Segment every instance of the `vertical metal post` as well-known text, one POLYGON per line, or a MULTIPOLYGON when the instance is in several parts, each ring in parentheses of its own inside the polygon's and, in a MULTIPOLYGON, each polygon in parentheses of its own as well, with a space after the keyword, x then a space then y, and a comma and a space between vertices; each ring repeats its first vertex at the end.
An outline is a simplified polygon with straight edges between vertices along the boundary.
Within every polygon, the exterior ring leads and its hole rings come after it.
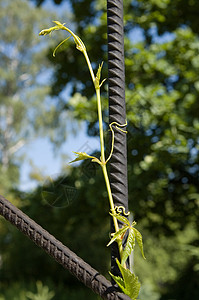
MULTIPOLYGON (((122 125, 126 123, 125 87, 125 78, 124 55, 124 39, 123 16, 123 0, 107 0, 108 47, 108 71, 109 93, 109 124, 116 122, 122 125)), ((128 212, 128 195, 127 172, 127 151, 126 134, 113 126, 115 134, 114 151, 110 163, 110 180, 113 199, 116 206, 124 206, 126 212, 128 212)), ((117 244, 115 242, 112 247, 111 256, 111 272, 116 275, 118 275, 118 269, 114 259, 119 256, 117 244)), ((114 233, 113 223, 110 230, 114 233)))

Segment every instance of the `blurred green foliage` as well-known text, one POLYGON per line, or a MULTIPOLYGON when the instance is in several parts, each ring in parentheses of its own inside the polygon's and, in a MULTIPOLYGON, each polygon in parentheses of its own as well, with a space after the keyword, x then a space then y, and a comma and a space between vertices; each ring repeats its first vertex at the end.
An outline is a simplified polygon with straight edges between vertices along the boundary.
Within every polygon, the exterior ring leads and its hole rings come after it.
MULTIPOLYGON (((199 88, 199 70, 198 1, 140 0, 136 1, 124 0, 126 85, 126 99, 128 126, 128 163, 129 185, 129 206, 138 224, 138 229, 143 233, 144 247, 147 260, 143 261, 140 254, 135 251, 134 258, 134 266, 142 284, 140 299, 161 300, 175 299, 186 300, 199 298, 199 240, 198 236, 199 226, 199 110, 198 94, 199 88), (139 42, 135 37, 137 29, 140 33, 139 42)), ((107 276, 110 262, 109 250, 104 246, 108 243, 109 222, 107 197, 101 171, 91 163, 85 161, 81 166, 70 169, 52 184, 40 187, 31 195, 15 192, 14 203, 94 267, 107 276), (69 197, 69 188, 74 191, 69 197)), ((0 227, 0 242, 1 256, 0 277, 1 281, 0 294, 4 293, 7 282, 14 284, 17 278, 22 282, 25 278, 29 282, 36 280, 43 282, 47 278, 51 278, 51 282, 43 284, 55 293, 54 299, 62 299, 59 293, 60 284, 64 289, 71 286, 70 299, 92 299, 91 294, 84 296, 85 290, 78 290, 80 284, 65 271, 5 221, 1 220, 0 227), (76 290, 76 297, 72 291, 76 290)), ((81 53, 74 51, 74 45, 68 41, 67 47, 60 48, 56 58, 52 58, 52 46, 47 57, 52 61, 55 67, 54 80, 50 95, 58 95, 68 84, 71 88, 71 97, 66 101, 61 97, 57 98, 57 113, 63 109, 73 115, 73 119, 87 121, 89 135, 94 136, 98 134, 96 106, 94 92, 87 68, 81 53)), ((107 61, 106 6, 106 0, 88 0, 82 1, 70 0, 76 32, 84 41, 91 59, 97 66, 102 60, 107 61)), ((108 122, 107 84, 102 91, 103 98, 104 120, 108 122)), ((107 67, 104 63, 103 77, 107 77, 107 67)), ((26 282, 24 289, 32 291, 26 282)))
POLYGON ((66 122, 63 123, 63 115, 58 112, 55 104, 48 96, 50 92, 50 82, 53 71, 52 65, 47 58, 47 53, 50 46, 57 42, 51 40, 43 42, 38 35, 39 29, 48 25, 54 15, 41 8, 36 8, 27 0, 6 1, 0 0, 0 25, 1 29, 0 34, 0 193, 6 192, 14 186, 19 184, 19 178, 20 164, 23 160, 25 155, 18 154, 18 151, 29 141, 39 136, 43 136, 47 137, 55 144, 59 144, 61 138, 62 142, 66 134, 65 130, 66 122))
POLYGON ((19 282, 13 282, 9 286, 5 286, 2 290, 0 294, 0 300, 27 300, 31 299, 38 300, 45 300, 56 299, 63 300, 67 299, 76 300, 77 298, 83 300, 89 299, 94 300, 99 300, 99 298, 93 293, 90 290, 84 289, 79 285, 78 290, 70 289, 64 286, 63 284, 55 285, 52 281, 48 280, 48 281, 44 280, 45 284, 44 285, 41 281, 37 281, 36 284, 33 282, 29 282, 29 283, 21 281, 19 282), (56 290, 56 298, 54 295, 53 289, 56 290))

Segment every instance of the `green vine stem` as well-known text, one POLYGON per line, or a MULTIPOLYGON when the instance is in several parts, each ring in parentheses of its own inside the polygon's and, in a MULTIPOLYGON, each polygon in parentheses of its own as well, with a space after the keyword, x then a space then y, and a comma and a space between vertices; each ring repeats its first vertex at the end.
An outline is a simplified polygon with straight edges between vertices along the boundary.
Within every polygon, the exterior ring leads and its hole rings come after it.
MULTIPOLYGON (((101 155, 100 162, 98 159, 97 162, 101 165, 104 177, 108 195, 110 207, 112 213, 115 212, 114 202, 113 199, 107 169, 106 165, 108 160, 110 159, 110 156, 106 162, 105 157, 104 148, 103 125, 102 114, 101 103, 100 88, 103 83, 106 80, 104 80, 100 83, 101 70, 103 65, 103 62, 99 67, 96 75, 95 77, 94 72, 84 44, 80 38, 76 35, 73 32, 58 21, 53 22, 57 25, 47 29, 45 29, 40 32, 39 35, 44 35, 50 34, 55 30, 64 30, 68 32, 73 37, 76 44, 76 48, 83 53, 87 63, 95 89, 97 100, 98 117, 99 123, 100 143, 101 151, 101 155)), ((117 240, 120 256, 121 258, 122 256, 123 249, 122 244, 122 240, 117 240)), ((117 219, 113 213, 113 220, 116 233, 119 229, 119 227, 117 219)), ((56 51, 64 42, 68 40, 68 38, 67 38, 58 45, 55 49, 53 53, 53 57, 54 56, 56 51)), ((97 160, 92 160, 95 161, 97 160)))
POLYGON ((145 258, 143 249, 142 236, 140 232, 135 228, 136 223, 134 220, 131 225, 127 217, 129 213, 126 213, 124 206, 115 207, 112 195, 109 178, 107 170, 107 163, 110 159, 112 155, 114 147, 114 131, 112 127, 113 125, 123 132, 127 132, 121 128, 128 124, 119 124, 116 122, 111 123, 109 126, 112 133, 112 141, 110 154, 106 160, 105 156, 104 145, 103 126, 101 102, 100 89, 105 79, 100 82, 101 72, 103 64, 99 65, 98 70, 95 77, 93 69, 84 44, 81 39, 70 30, 58 21, 53 21, 56 25, 47 29, 42 30, 38 35, 47 35, 56 30, 64 30, 71 34, 54 49, 53 56, 54 56, 57 49, 72 36, 76 44, 76 48, 83 53, 87 63, 94 86, 96 94, 99 125, 101 155, 100 159, 83 152, 74 152, 77 157, 71 162, 73 162, 90 158, 93 162, 97 162, 101 166, 106 186, 110 207, 110 215, 112 216, 115 229, 115 232, 111 234, 111 239, 107 246, 116 241, 118 245, 121 263, 116 259, 117 263, 123 278, 110 274, 123 292, 129 296, 132 300, 136 300, 139 294, 140 286, 138 279, 133 272, 126 268, 126 261, 133 250, 135 245, 135 240, 136 240, 142 254, 143 258, 145 258), (122 240, 127 232, 128 234, 126 245, 123 250, 122 240), (119 229, 118 221, 122 222, 123 226, 119 229))
MULTIPOLYGON (((101 155, 101 165, 104 177, 108 195, 111 211, 115 211, 114 203, 111 190, 110 183, 107 170, 107 162, 105 159, 104 146, 103 127, 102 112, 101 105, 100 86, 94 83, 95 88, 96 92, 97 100, 98 111, 99 129, 100 135, 101 155)), ((118 222, 115 216, 113 216, 113 220, 116 233, 119 229, 119 227, 118 222)), ((122 241, 120 240, 118 240, 118 244, 120 256, 121 258, 123 250, 122 245, 122 241)))
MULTIPOLYGON (((97 100, 98 117, 99 125, 100 143, 101 151, 101 155, 100 159, 101 165, 100 163, 103 173, 104 177, 108 195, 110 207, 112 212, 115 211, 114 203, 111 190, 110 183, 107 170, 107 166, 106 165, 108 160, 106 161, 105 157, 104 146, 103 121, 102 116, 101 99, 100 88, 103 82, 100 85, 100 76, 103 63, 99 68, 96 76, 95 78, 94 73, 85 47, 85 49, 83 52, 84 55, 90 71, 93 82, 95 89, 97 100)), ((120 256, 121 258, 122 256, 123 249, 122 244, 122 240, 118 240, 118 245, 120 256)), ((119 227, 118 222, 115 216, 113 216, 113 220, 116 233, 119 229, 119 227)))

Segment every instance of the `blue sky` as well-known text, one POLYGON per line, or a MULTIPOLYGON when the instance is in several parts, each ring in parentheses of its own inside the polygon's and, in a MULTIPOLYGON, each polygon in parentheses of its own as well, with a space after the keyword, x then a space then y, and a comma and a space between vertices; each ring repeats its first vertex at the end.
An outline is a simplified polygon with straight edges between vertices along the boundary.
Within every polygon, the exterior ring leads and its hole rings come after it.
POLYGON ((47 138, 41 138, 33 140, 28 143, 21 149, 20 153, 25 153, 26 156, 22 165, 21 172, 21 178, 20 189, 26 191, 35 188, 37 185, 36 181, 29 179, 29 174, 32 168, 30 161, 32 161, 35 167, 41 170, 41 175, 52 176, 54 177, 56 173, 57 174, 61 173, 62 168, 63 164, 69 164, 69 162, 75 158, 73 151, 87 152, 91 154, 94 150, 99 149, 99 139, 89 137, 86 133, 86 124, 82 123, 81 129, 77 135, 69 135, 66 141, 59 150, 54 153, 52 145, 47 138), (66 155, 66 159, 63 161, 62 154, 66 155))
MULTIPOLYGON (((21 178, 20 189, 26 191, 33 189, 37 186, 37 182, 29 178, 29 174, 32 169, 31 161, 37 170, 41 170, 41 174, 46 176, 55 176, 55 174, 60 174, 63 164, 66 165, 75 158, 73 151, 86 151, 91 153, 96 150, 100 149, 99 139, 89 137, 86 132, 86 125, 87 124, 83 123, 80 125, 80 129, 76 135, 70 134, 65 142, 56 153, 53 151, 53 147, 47 138, 40 138, 30 141, 19 151, 18 155, 25 154, 25 157, 21 167, 21 178), (63 155, 66 157, 63 161, 63 155)), ((70 11, 70 7, 68 3, 64 1, 62 5, 54 5, 52 1, 49 0, 44 3, 43 7, 47 9, 55 12, 61 20, 64 20, 64 16, 63 12, 66 12, 66 14, 70 11)))

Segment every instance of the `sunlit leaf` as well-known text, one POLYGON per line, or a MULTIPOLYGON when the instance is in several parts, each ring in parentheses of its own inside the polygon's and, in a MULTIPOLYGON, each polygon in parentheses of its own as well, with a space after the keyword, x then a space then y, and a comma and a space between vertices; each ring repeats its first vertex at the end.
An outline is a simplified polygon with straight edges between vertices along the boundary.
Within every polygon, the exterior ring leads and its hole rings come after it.
POLYGON ((125 226, 123 227, 116 232, 111 236, 113 236, 109 243, 106 245, 108 246, 114 242, 114 241, 118 239, 122 239, 122 237, 128 229, 128 226, 125 226))
POLYGON ((146 259, 144 253, 143 247, 142 236, 141 234, 137 229, 133 228, 133 229, 137 243, 138 243, 140 250, 144 259, 146 259))
POLYGON ((124 265, 124 264, 129 256, 133 250, 135 245, 135 235, 133 229, 131 229, 130 227, 129 232, 125 248, 122 254, 121 264, 124 265))
POLYGON ((97 78, 99 82, 100 81, 101 75, 101 71, 103 66, 103 62, 99 65, 98 70, 96 76, 96 80, 97 78))
POLYGON ((87 159, 90 159, 88 158, 92 159, 92 162, 96 162, 100 164, 101 164, 101 163, 98 158, 97 158, 93 156, 91 156, 84 152, 74 152, 77 157, 72 161, 69 163, 71 163, 87 159))
POLYGON ((122 278, 118 276, 113 275, 110 271, 109 273, 114 280, 118 285, 123 292, 126 293, 124 292, 125 288, 124 282, 122 278))
POLYGON ((111 216, 115 217, 122 222, 128 225, 129 225, 130 228, 130 223, 128 219, 126 217, 122 216, 119 214, 114 214, 110 213, 111 216))
POLYGON ((139 295, 140 287, 141 286, 138 280, 138 276, 137 278, 134 273, 130 273, 132 272, 128 269, 126 269, 123 267, 122 266, 116 258, 116 261, 122 275, 123 279, 110 273, 110 274, 115 281, 123 292, 127 295, 133 300, 137 299, 138 295, 139 295))
POLYGON ((78 161, 87 159, 91 158, 95 158, 92 156, 91 156, 84 152, 74 152, 77 157, 72 161, 69 163, 72 163, 78 161))
POLYGON ((102 61, 101 65, 99 65, 97 73, 95 79, 95 84, 96 88, 100 88, 106 79, 103 79, 101 83, 100 84, 101 72, 103 66, 103 62, 102 61))
POLYGON ((138 278, 137 276, 128 269, 126 269, 120 264, 118 260, 117 259, 117 263, 123 278, 124 282, 125 290, 125 294, 127 294, 133 300, 137 298, 139 293, 141 284, 139 283, 138 278))

